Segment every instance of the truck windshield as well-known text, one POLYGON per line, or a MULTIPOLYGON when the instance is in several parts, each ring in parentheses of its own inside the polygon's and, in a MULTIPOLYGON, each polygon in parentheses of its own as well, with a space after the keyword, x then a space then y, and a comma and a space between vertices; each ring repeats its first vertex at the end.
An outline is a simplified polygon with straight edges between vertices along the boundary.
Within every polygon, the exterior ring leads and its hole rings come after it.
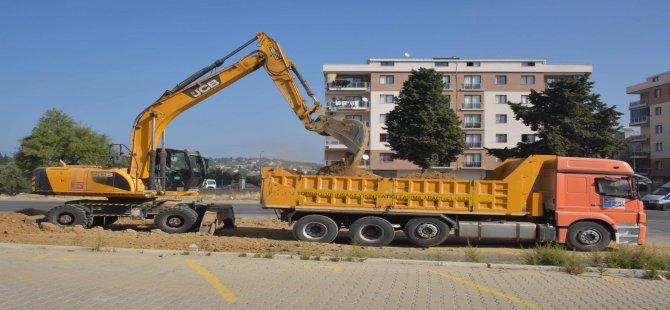
POLYGON ((596 178, 596 192, 601 195, 606 196, 617 197, 621 197, 628 198, 633 197, 630 182, 628 178, 615 179, 607 177, 605 178, 596 178))

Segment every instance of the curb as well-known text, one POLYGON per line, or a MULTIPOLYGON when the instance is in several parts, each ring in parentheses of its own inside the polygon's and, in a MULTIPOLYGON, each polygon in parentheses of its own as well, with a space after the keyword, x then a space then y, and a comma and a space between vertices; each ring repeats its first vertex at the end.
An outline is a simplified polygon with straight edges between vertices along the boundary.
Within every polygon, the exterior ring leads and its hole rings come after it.
MULTIPOLYGON (((357 258, 356 262, 361 263, 383 263, 403 265, 417 265, 450 267, 491 269, 502 270, 517 270, 540 271, 563 272, 567 271, 564 267, 554 266, 510 264, 460 262, 399 259, 379 258, 357 258)), ((262 253, 228 252, 181 251, 176 250, 156 249, 120 248, 113 248, 103 247, 100 252, 151 254, 162 256, 166 255, 184 255, 253 258, 264 258, 262 253)), ((72 252, 77 251, 94 252, 94 247, 50 245, 5 243, 0 243, 0 249, 34 249, 67 251, 72 252)), ((606 268, 603 271, 609 276, 618 276, 638 278, 643 278, 648 271, 639 269, 628 269, 606 268)), ((275 259, 296 260, 303 260, 299 255, 283 254, 275 254, 271 257, 275 259)), ((592 273, 599 273, 603 270, 593 267, 587 267, 585 272, 592 273)), ((319 261, 326 262, 330 262, 332 257, 326 256, 322 256, 319 261)), ((347 262, 344 258, 337 262, 347 262)), ((313 261, 310 256, 309 261, 313 261)))

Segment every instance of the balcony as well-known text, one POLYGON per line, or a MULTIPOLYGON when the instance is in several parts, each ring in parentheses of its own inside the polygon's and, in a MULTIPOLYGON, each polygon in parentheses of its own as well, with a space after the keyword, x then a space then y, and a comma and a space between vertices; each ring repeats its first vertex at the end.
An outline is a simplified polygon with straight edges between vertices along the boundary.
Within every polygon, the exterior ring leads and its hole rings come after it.
POLYGON ((464 90, 481 90, 481 84, 479 83, 467 83, 462 85, 464 90))
POLYGON ((464 167, 467 168, 481 168, 481 161, 465 161, 464 163, 464 167))
POLYGON ((481 148, 482 146, 481 147, 481 142, 466 142, 466 147, 469 148, 481 148))
POLYGON ((353 82, 346 80, 335 80, 328 84, 328 90, 369 90, 370 86, 370 82, 353 82))
POLYGON ((637 151, 635 152, 631 152, 630 156, 632 157, 630 158, 650 158, 650 154, 649 152, 637 151))
POLYGON ((464 124, 464 128, 482 128, 481 126, 481 122, 465 122, 464 124))
POLYGON ((464 102, 462 110, 480 110, 482 109, 481 104, 481 102, 476 102, 472 103, 465 103, 464 102))
POLYGON ((629 139, 632 142, 639 142, 648 140, 649 138, 650 137, 645 134, 642 134, 638 135, 630 136, 629 139))
POLYGON ((329 138, 331 137, 327 138, 326 137, 325 146, 326 148, 331 149, 346 149, 346 146, 343 144, 338 140, 334 138, 329 138))
POLYGON ((370 106, 369 105, 369 101, 351 100, 336 100, 327 103, 327 110, 335 112, 336 111, 369 111, 370 106))
POLYGON ((630 126, 638 125, 648 123, 649 119, 649 117, 645 115, 643 116, 634 116, 636 117, 631 116, 630 121, 630 126))
POLYGON ((644 99, 639 99, 641 100, 631 101, 629 104, 629 109, 633 109, 647 107, 648 103, 648 100, 644 99))

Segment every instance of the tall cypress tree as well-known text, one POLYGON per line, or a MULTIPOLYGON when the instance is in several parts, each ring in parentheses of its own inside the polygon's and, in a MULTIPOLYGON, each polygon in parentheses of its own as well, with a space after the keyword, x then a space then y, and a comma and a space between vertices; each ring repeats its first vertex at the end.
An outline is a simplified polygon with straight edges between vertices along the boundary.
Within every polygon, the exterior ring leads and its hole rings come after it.
POLYGON ((519 142, 515 148, 493 149, 486 149, 489 154, 502 159, 510 157, 525 157, 535 154, 550 154, 562 156, 605 158, 615 156, 625 146, 625 142, 615 138, 615 134, 620 128, 618 121, 622 113, 616 111, 614 106, 609 106, 599 100, 601 96, 592 92, 594 82, 589 81, 589 74, 574 79, 560 80, 553 82, 547 90, 540 92, 532 91, 528 98, 530 104, 516 103, 508 103, 515 114, 515 119, 520 120, 527 126, 537 133, 539 139, 529 143, 519 142))
POLYGON ((443 95, 444 84, 441 74, 432 69, 421 68, 417 70, 413 70, 408 80, 404 83, 399 95, 396 99, 396 107, 387 115, 386 122, 388 134, 388 144, 396 152, 395 158, 408 160, 426 170, 432 166, 442 166, 456 160, 457 156, 462 153, 465 147, 465 136, 463 131, 460 127, 460 122, 456 114, 449 106, 449 99, 443 95))

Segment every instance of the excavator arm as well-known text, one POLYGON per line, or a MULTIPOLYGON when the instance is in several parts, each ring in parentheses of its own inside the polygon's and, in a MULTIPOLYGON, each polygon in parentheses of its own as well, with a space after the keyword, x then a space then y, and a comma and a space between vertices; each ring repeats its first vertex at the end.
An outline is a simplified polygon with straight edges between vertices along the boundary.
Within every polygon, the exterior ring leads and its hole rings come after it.
POLYGON ((337 120, 324 114, 320 104, 292 61, 285 56, 276 41, 260 31, 255 37, 231 53, 200 70, 165 93, 155 102, 137 116, 131 134, 131 162, 128 173, 136 179, 147 180, 150 189, 157 189, 156 158, 161 155, 157 152, 159 141, 164 140, 163 132, 173 119, 186 110, 263 66, 294 112, 306 129, 324 135, 333 136, 348 147, 353 156, 347 164, 355 166, 359 163, 369 139, 368 129, 362 122, 355 120, 337 120), (237 62, 216 73, 206 75, 222 65, 226 60, 257 40, 258 49, 243 57, 237 62), (312 105, 308 106, 297 85, 296 76, 312 101, 312 105))

